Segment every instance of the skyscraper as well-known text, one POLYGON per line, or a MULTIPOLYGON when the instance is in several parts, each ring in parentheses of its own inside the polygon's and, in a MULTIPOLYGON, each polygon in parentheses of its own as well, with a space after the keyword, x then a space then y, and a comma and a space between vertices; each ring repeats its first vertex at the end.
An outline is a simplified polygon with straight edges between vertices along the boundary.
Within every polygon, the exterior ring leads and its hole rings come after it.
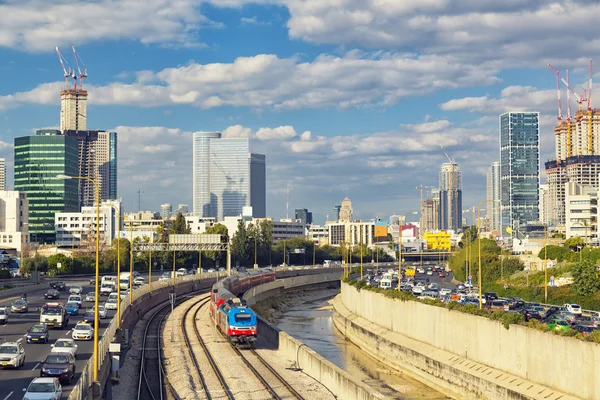
POLYGON ((502 234, 502 230, 501 207, 500 203, 501 199, 500 184, 500 162, 495 161, 491 164, 486 175, 487 181, 487 199, 494 200, 494 202, 487 204, 487 218, 489 222, 490 230, 502 234))
POLYGON ((226 216, 237 216, 242 214, 243 207, 248 206, 253 207, 253 217, 266 217, 266 190, 265 155, 249 153, 249 140, 245 138, 222 138, 220 133, 212 132, 196 132, 193 137, 193 202, 194 216, 213 217, 220 221, 226 216))
POLYGON ((444 230, 449 229, 454 230, 458 230, 462 228, 462 176, 459 164, 452 160, 451 162, 442 164, 439 179, 439 228, 444 230))
POLYGON ((4 158, 0 158, 0 191, 5 191, 6 189, 6 171, 5 160, 4 158))
POLYGON ((349 198, 347 197, 342 201, 339 216, 339 221, 342 222, 353 222, 353 211, 352 204, 349 198))
POLYGON ((302 209, 295 209, 295 219, 303 221, 302 222, 303 226, 311 225, 312 223, 312 212, 308 211, 308 209, 304 208, 300 208, 302 209))
POLYGON ((517 228, 530 222, 535 222, 539 220, 539 183, 540 175, 539 162, 539 112, 508 112, 500 115, 500 158, 502 227, 517 228))
POLYGON ((335 205, 333 209, 333 212, 332 221, 339 221, 340 217, 341 205, 335 205))
POLYGON ((71 130, 77 131, 80 130, 87 131, 87 98, 88 92, 82 89, 66 89, 61 91, 60 131, 71 130))
POLYGON ((172 205, 169 203, 165 203, 160 206, 160 215, 162 219, 166 219, 172 216, 172 205))
MULTIPOLYGON (((66 130, 61 133, 77 140, 78 144, 78 175, 88 177, 92 179, 99 185, 101 201, 111 200, 117 198, 117 133, 104 131, 92 130, 66 130)), ((79 199, 80 207, 90 207, 95 205, 95 186, 91 182, 84 180, 79 180, 79 199)))
POLYGON ((60 180, 55 177, 60 174, 74 176, 78 174, 78 142, 73 138, 58 134, 52 130, 40 130, 33 136, 19 137, 14 139, 14 187, 16 191, 25 192, 29 201, 29 209, 28 228, 32 241, 42 243, 55 243, 54 214, 58 212, 69 212, 78 211, 78 181, 73 179, 65 180, 60 180))

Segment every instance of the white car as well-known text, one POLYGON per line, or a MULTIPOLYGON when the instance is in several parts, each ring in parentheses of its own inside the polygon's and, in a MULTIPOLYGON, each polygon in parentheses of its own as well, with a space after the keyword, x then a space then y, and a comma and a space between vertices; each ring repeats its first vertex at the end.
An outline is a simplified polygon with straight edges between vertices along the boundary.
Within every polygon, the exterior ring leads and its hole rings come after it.
POLYGON ((85 295, 85 301, 88 302, 94 302, 95 300, 95 292, 90 292, 85 295))
POLYGON ((582 314, 582 310, 580 305, 576 304, 564 304, 563 307, 567 312, 574 314, 582 314))
POLYGON ((441 295, 447 295, 451 294, 451 290, 446 288, 442 288, 442 290, 441 288, 439 292, 440 294, 441 295))
POLYGON ((83 290, 82 286, 78 285, 76 285, 70 287, 69 292, 72 295, 81 295, 83 291, 83 290))
POLYGON ((3 368, 11 367, 14 368, 18 368, 24 365, 25 359, 25 350, 20 342, 4 342, 0 347, 0 366, 3 368))
POLYGON ((118 306, 118 303, 116 298, 111 298, 113 299, 109 299, 105 302, 105 306, 104 304, 106 310, 117 310, 118 306))
POLYGON ((165 275, 161 276, 160 275, 159 281, 165 281, 170 279, 170 277, 168 276, 163 276, 165 275))
POLYGON ((433 271, 432 270, 428 270, 426 274, 426 275, 431 276, 433 275, 433 271))
MULTIPOLYGON (((103 305, 99 305, 98 310, 99 317, 102 319, 106 318, 107 314, 107 311, 105 306, 103 305)), ((95 307, 94 308, 93 306, 92 311, 95 311, 95 307)))
POLYGON ((8 318, 9 312, 8 307, 0 307, 0 323, 5 324, 9 323, 8 322, 8 318))
POLYGON ((141 286, 145 284, 145 279, 143 277, 139 276, 134 279, 134 285, 141 286))
POLYGON ((82 302, 82 297, 79 295, 72 295, 68 297, 67 303, 72 302, 77 303, 80 308, 81 308, 82 302))
POLYGON ((101 285, 100 291, 100 295, 110 295, 110 293, 114 292, 115 288, 115 284, 112 282, 106 282, 101 285))
POLYGON ((79 322, 73 329, 71 335, 74 340, 93 340, 93 334, 94 330, 91 324, 79 322))
POLYGON ((417 269, 417 272, 421 274, 424 274, 425 272, 424 268, 421 268, 421 267, 417 269))
POLYGON ((24 395, 23 399, 34 400, 47 400, 62 399, 62 388, 57 377, 39 377, 32 380, 27 389, 23 389, 24 395))
POLYGON ((51 345, 52 348, 51 353, 70 353, 75 359, 76 355, 78 346, 73 339, 63 338, 57 340, 54 344, 51 345))

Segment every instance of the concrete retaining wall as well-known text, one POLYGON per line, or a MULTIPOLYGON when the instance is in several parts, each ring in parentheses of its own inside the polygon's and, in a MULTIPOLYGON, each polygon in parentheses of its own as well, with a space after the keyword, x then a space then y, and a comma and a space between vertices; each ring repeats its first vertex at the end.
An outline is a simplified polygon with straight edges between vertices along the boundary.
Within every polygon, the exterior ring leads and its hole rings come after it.
MULTIPOLYGON (((325 386, 340 399, 351 400, 363 400, 386 399, 383 395, 364 384, 299 341, 259 317, 257 327, 258 334, 277 348, 283 357, 295 361, 297 367, 310 376, 325 386)), ((248 304, 254 304, 271 296, 282 294, 286 291, 308 287, 316 288, 320 285, 329 285, 333 283, 339 284, 340 272, 308 276, 303 276, 281 279, 254 288, 247 292, 244 297, 248 304)))
MULTIPOLYGON (((478 382, 468 375, 469 371, 452 371, 447 368, 466 363, 477 371, 484 369, 497 371, 506 376, 514 376, 515 380, 529 382, 550 393, 550 388, 578 398, 600 400, 600 346, 572 338, 563 337, 512 324, 508 331, 498 322, 489 319, 416 302, 395 300, 367 290, 359 291, 350 285, 342 284, 341 303, 353 316, 346 316, 344 322, 338 317, 336 326, 341 330, 353 333, 360 347, 377 346, 369 351, 375 356, 378 352, 387 353, 385 349, 378 349, 382 339, 391 339, 389 333, 395 334, 394 338, 405 342, 399 344, 407 348, 398 350, 407 367, 429 374, 432 379, 440 375, 445 381, 450 373, 463 377, 452 382, 474 393, 494 393, 498 396, 497 388, 485 387, 496 383, 486 380, 478 382)), ((532 397, 516 397, 507 395, 501 398, 536 398, 532 397)))

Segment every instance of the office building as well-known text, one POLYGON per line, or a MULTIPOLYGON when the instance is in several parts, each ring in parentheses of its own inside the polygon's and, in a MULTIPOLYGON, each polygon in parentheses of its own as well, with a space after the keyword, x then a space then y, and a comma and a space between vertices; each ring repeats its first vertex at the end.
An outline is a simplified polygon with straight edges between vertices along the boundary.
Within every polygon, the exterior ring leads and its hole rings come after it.
MULTIPOLYGON (((292 238, 300 237, 305 238, 305 227, 300 220, 285 219, 281 219, 278 221, 273 220, 269 218, 265 218, 268 220, 271 220, 273 224, 273 228, 272 232, 273 242, 275 244, 283 240, 288 240, 292 238)), ((263 219, 254 219, 253 222, 258 223, 263 219)))
POLYGON ((88 92, 81 89, 67 89, 61 91, 60 131, 68 130, 79 131, 79 130, 83 131, 87 130, 87 100, 88 92))
POLYGON ((364 221, 344 222, 338 222, 327 224, 329 240, 328 241, 330 246, 339 246, 343 244, 351 246, 358 246, 361 244, 371 247, 375 240, 375 221, 362 222, 364 221))
POLYGON ((331 221, 335 221, 335 222, 339 221, 340 217, 341 205, 335 205, 333 209, 333 215, 331 219, 331 221))
POLYGON ((442 164, 439 179, 439 208, 438 221, 439 229, 445 230, 450 229, 455 231, 462 228, 462 176, 460 166, 454 161, 442 164))
MULTIPOLYGON (((80 247, 85 244, 91 248, 95 248, 96 226, 96 206, 82 207, 81 212, 60 212, 55 214, 56 245, 68 245, 80 247)), ((118 237, 119 231, 123 229, 117 225, 118 220, 118 216, 121 212, 121 202, 117 200, 102 202, 100 209, 100 221, 99 226, 100 238, 100 242, 108 246, 112 244, 112 241, 118 237), (112 205, 116 206, 116 210, 112 205)))
POLYGON ((160 215, 162 219, 166 219, 171 217, 172 213, 172 205, 168 203, 167 203, 160 205, 160 215))
POLYGON ((46 131, 38 131, 35 136, 29 136, 14 138, 14 187, 16 191, 26 193, 29 205, 28 227, 32 242, 45 243, 55 243, 54 215, 59 212, 73 212, 78 211, 78 181, 74 179, 62 180, 55 178, 60 174, 72 176, 78 175, 78 142, 73 138, 46 131))
POLYGON ((220 133, 212 132, 195 132, 193 138, 193 211, 195 216, 213 217, 221 221, 227 216, 237 216, 242 214, 244 207, 252 207, 254 217, 266 216, 266 159, 264 155, 249 153, 249 140, 245 138, 222 138, 220 133))
POLYGON ((515 230, 522 226, 539 221, 539 186, 540 172, 539 165, 540 161, 539 154, 539 112, 508 112, 500 115, 500 164, 502 228, 510 227, 515 230))
POLYGON ((26 194, 24 192, 12 191, 0 191, 0 248, 14 248, 20 254, 24 246, 27 246, 29 242, 28 222, 29 204, 26 194))
POLYGON ((422 226, 420 227, 422 233, 435 231, 439 229, 439 191, 432 192, 432 198, 423 201, 421 207, 421 220, 422 226))
POLYGON ((312 212, 308 211, 308 209, 302 208, 300 209, 295 209, 295 219, 297 220, 301 220, 304 227, 312 224, 312 212))
POLYGON ((353 220, 353 212, 352 203, 348 197, 347 197, 342 201, 339 216, 339 221, 345 223, 354 221, 353 220))
POLYGON ((487 181, 487 199, 495 201, 487 204, 486 209, 487 220, 489 221, 490 230, 502 234, 501 213, 501 207, 500 202, 501 202, 500 179, 500 162, 495 161, 491 164, 486 175, 487 181))
MULTIPOLYGON (((117 198, 117 133, 104 131, 90 130, 64 130, 62 133, 77 140, 78 146, 78 162, 79 170, 78 175, 88 177, 95 181, 99 185, 101 202, 117 198)), ((91 182, 86 180, 81 180, 79 183, 79 199, 80 207, 86 207, 93 206, 96 201, 95 185, 91 182)))
POLYGON ((5 160, 4 158, 0 158, 0 191, 5 191, 6 189, 6 167, 5 160))
POLYGON ((323 246, 329 244, 329 231, 327 226, 312 224, 308 226, 306 233, 307 232, 306 238, 314 243, 318 246, 323 246))
POLYGON ((569 182, 566 186, 566 202, 565 206, 566 216, 566 239, 578 236, 584 239, 585 243, 589 243, 596 242, 598 237, 598 197, 599 195, 597 187, 588 187, 580 185, 574 182, 569 182))
POLYGON ((178 204, 177 208, 174 214, 175 216, 179 214, 181 214, 184 216, 188 215, 189 213, 189 211, 188 204, 178 204))

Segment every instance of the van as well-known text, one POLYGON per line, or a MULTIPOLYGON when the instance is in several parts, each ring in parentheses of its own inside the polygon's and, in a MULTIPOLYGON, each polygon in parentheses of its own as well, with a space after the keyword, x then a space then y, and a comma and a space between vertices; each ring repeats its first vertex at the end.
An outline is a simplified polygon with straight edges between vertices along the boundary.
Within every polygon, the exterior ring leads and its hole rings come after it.
POLYGON ((102 284, 100 288, 100 295, 109 295, 116 290, 114 282, 107 282, 102 284))
POLYGON ((392 284, 391 279, 382 278, 379 284, 379 288, 387 290, 392 289, 392 284))
POLYGON ((117 279, 117 277, 115 276, 103 276, 101 280, 101 284, 110 283, 116 283, 117 279))

